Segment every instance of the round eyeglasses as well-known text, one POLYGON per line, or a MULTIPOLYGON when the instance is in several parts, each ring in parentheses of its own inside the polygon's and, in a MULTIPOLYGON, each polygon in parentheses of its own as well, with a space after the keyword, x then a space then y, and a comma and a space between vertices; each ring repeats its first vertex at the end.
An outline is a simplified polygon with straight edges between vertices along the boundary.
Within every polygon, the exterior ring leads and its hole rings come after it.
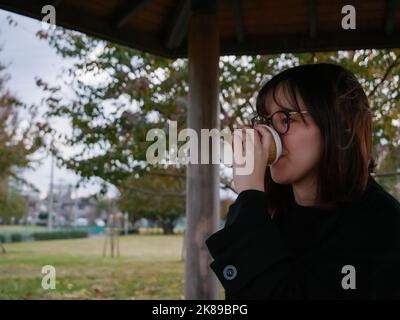
POLYGON ((251 119, 252 128, 257 124, 263 124, 268 126, 272 126, 278 133, 282 135, 286 134, 289 130, 292 116, 298 114, 302 113, 303 114, 308 113, 308 111, 299 111, 301 112, 295 111, 289 112, 282 110, 278 110, 271 115, 267 117, 259 115, 256 116, 251 119))

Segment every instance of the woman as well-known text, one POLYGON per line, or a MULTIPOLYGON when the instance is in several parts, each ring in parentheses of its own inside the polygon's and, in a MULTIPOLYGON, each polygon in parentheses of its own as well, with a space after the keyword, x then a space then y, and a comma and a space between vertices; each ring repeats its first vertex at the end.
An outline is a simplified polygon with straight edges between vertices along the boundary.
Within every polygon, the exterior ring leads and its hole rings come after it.
POLYGON ((234 175, 234 186, 239 195, 229 209, 225 227, 212 235, 205 242, 214 260, 210 265, 225 289, 225 299, 367 299, 400 298, 400 203, 375 182, 370 174, 375 166, 372 154, 372 118, 367 98, 360 84, 352 73, 338 65, 321 63, 300 66, 286 70, 274 77, 263 86, 258 95, 256 106, 258 115, 254 120, 254 140, 250 140, 253 148, 244 152, 254 152, 254 170, 250 175, 234 175), (283 152, 277 163, 267 166, 269 138, 267 129, 260 124, 272 126, 281 136, 283 152))

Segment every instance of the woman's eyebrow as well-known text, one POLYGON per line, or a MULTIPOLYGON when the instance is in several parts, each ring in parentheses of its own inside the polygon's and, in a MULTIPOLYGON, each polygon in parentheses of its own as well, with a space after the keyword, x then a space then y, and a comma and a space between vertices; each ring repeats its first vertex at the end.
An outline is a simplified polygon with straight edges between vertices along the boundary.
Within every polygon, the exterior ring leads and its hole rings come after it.
POLYGON ((289 112, 296 111, 295 109, 286 107, 279 106, 279 108, 272 113, 270 115, 267 111, 265 114, 266 117, 268 117, 272 115, 274 113, 278 111, 287 111, 289 112))

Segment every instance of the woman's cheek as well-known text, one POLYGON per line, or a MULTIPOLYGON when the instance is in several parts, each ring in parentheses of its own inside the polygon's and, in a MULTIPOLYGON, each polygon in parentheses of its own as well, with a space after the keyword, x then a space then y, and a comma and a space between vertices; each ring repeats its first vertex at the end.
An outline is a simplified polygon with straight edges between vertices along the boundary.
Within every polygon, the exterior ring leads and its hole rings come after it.
POLYGON ((286 151, 288 152, 287 159, 291 164, 295 166, 300 170, 302 169, 305 170, 314 165, 318 157, 319 151, 319 142, 314 139, 315 138, 308 135, 301 135, 303 136, 298 135, 294 140, 288 141, 286 151))

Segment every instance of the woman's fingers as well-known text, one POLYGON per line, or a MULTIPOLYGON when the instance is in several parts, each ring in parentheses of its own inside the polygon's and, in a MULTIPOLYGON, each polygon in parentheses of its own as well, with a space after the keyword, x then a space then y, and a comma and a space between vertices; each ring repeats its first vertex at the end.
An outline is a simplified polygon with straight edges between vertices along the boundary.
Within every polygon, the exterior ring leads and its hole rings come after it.
POLYGON ((242 190, 253 189, 264 191, 264 179, 266 167, 264 164, 266 160, 264 155, 262 141, 262 134, 250 127, 242 127, 234 131, 233 140, 234 146, 233 173, 234 188, 239 194, 242 190), (239 167, 244 170, 238 171, 239 167))
POLYGON ((233 133, 233 144, 232 148, 234 152, 238 150, 241 150, 243 153, 243 147, 244 149, 243 142, 243 132, 241 131, 236 131, 236 129, 233 133), (242 149, 239 149, 240 148, 242 149))
POLYGON ((270 138, 271 140, 271 134, 268 129, 262 126, 257 126, 256 124, 255 128, 261 135, 261 142, 264 152, 266 152, 268 157, 270 144, 271 143, 270 138))
POLYGON ((242 137, 240 133, 241 132, 234 131, 233 134, 233 144, 232 148, 233 152, 233 156, 232 163, 234 168, 236 168, 238 164, 236 162, 237 156, 236 156, 239 151, 243 154, 244 153, 243 146, 242 137))
POLYGON ((242 130, 243 139, 243 143, 244 155, 246 155, 246 150, 247 148, 251 148, 250 153, 251 151, 254 155, 255 149, 255 148, 260 147, 261 142, 259 137, 257 133, 253 128, 249 127, 244 127, 242 130))
MULTIPOLYGON (((247 148, 250 148, 249 152, 251 152, 251 148, 254 148, 254 142, 250 130, 254 130, 252 128, 248 127, 241 127, 237 129, 239 130, 234 130, 233 135, 233 154, 234 156, 233 161, 233 165, 235 166, 239 165, 235 162, 235 159, 241 162, 243 162, 243 160, 247 155, 247 148), (241 152, 241 154, 238 154, 239 149, 241 152), (236 158, 235 158, 235 154, 236 154, 236 158)), ((244 165, 246 164, 242 163, 240 163, 240 165, 244 165)))
POLYGON ((253 128, 252 127, 253 133, 253 137, 252 135, 253 139, 253 143, 255 150, 260 148, 262 143, 261 136, 258 132, 258 131, 253 128))
POLYGON ((269 135, 269 130, 263 126, 259 125, 255 125, 255 130, 256 130, 261 134, 263 138, 267 138, 267 135, 269 135))

